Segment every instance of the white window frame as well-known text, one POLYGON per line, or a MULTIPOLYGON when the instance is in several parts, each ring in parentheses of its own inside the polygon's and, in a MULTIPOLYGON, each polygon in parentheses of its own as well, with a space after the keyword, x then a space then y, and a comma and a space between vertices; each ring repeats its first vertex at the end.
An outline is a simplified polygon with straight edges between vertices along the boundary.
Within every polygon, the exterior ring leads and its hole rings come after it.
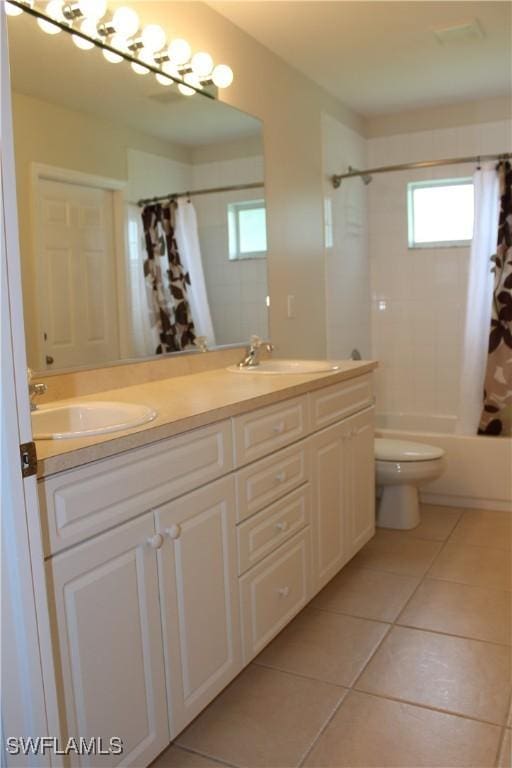
POLYGON ((241 253, 240 249, 240 239, 239 212, 247 210, 258 210, 263 209, 265 212, 265 222, 266 220, 266 208, 265 201, 263 198, 254 200, 228 203, 227 207, 229 246, 229 261, 235 261, 260 258, 265 258, 267 255, 267 250, 241 253))
POLYGON ((409 182, 407 186, 407 211, 408 233, 408 249, 415 249, 443 248, 462 247, 468 247, 471 243, 471 239, 465 240, 449 240, 435 241, 424 243, 419 243, 414 240, 414 190, 421 188, 430 188, 448 186, 473 185, 473 181, 471 177, 435 180, 429 180, 414 182, 409 182))

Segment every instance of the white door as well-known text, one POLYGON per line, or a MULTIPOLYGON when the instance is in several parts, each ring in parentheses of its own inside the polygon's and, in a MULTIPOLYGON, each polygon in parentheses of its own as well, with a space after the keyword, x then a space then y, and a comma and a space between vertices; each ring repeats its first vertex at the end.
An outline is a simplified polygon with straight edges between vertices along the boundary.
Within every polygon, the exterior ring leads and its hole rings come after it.
POLYGON ((41 308, 43 362, 48 369, 98 364, 119 359, 119 338, 113 222, 113 193, 108 190, 40 178, 38 182, 38 223, 36 239, 39 256, 41 288, 45 299, 41 308))
POLYGON ((350 446, 350 459, 347 466, 350 477, 350 500, 348 504, 349 528, 347 559, 351 558, 373 535, 375 531, 375 474, 374 451, 374 408, 372 407, 348 419, 346 423, 349 430, 350 446))
POLYGON ((57 638, 61 664, 67 737, 102 737, 105 748, 112 736, 123 740, 123 755, 73 757, 73 765, 130 766, 138 768, 148 765, 169 743, 157 567, 153 514, 148 513, 50 559, 47 564, 48 583, 53 584, 57 638))
POLYGON ((234 479, 229 476, 156 509, 156 528, 167 539, 158 554, 167 681, 169 699, 171 738, 175 737, 241 670, 241 643, 236 559, 234 479))
POLYGON ((326 429, 312 436, 311 441, 312 469, 312 507, 314 587, 317 592, 336 574, 343 565, 347 546, 347 474, 346 469, 347 457, 348 435, 344 421, 326 429))

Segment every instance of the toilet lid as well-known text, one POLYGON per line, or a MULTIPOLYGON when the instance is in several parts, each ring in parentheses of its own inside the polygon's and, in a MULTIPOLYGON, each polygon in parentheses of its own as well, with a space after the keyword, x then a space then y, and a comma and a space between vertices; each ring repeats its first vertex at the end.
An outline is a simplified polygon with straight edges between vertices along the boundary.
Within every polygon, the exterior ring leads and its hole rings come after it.
POLYGON ((375 438, 375 459, 385 461, 421 461, 438 459, 444 456, 444 450, 438 447, 421 443, 412 442, 400 440, 381 438, 375 438))

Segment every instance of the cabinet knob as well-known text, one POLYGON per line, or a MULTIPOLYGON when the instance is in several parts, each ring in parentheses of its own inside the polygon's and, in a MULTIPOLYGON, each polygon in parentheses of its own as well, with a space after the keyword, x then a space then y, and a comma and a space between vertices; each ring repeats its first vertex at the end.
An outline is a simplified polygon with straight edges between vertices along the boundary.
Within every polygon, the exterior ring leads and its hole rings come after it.
POLYGON ((179 538, 181 534, 181 526, 178 524, 174 524, 165 530, 165 533, 173 540, 175 540, 179 538))
POLYGON ((281 483, 283 483, 286 479, 286 475, 284 471, 282 471, 277 474, 276 474, 275 478, 276 482, 281 483))
POLYGON ((283 422, 279 422, 279 423, 273 426, 273 432, 277 434, 282 434, 285 430, 285 423, 283 422))
POLYGON ((277 523, 276 522, 275 528, 279 531, 283 532, 287 530, 288 526, 288 523, 285 521, 281 521, 277 523))
POLYGON ((147 543, 154 549, 160 549, 162 546, 164 542, 164 537, 160 534, 159 533, 152 536, 147 539, 147 543))
POLYGON ((286 597, 288 596, 290 592, 290 589, 287 585, 286 587, 279 588, 278 587, 277 592, 280 597, 286 597))

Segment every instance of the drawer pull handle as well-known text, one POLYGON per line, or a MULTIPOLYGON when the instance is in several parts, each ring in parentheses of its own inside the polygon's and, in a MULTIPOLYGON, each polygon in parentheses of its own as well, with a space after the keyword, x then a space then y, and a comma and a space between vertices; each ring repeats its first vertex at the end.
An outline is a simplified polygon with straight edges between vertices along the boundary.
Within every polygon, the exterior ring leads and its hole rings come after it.
POLYGON ((164 543, 164 539, 162 535, 158 533, 153 536, 152 536, 147 539, 147 543, 154 549, 160 549, 164 543))
POLYGON ((282 434, 285 430, 285 426, 286 426, 284 422, 281 422, 273 426, 273 432, 277 434, 282 434))
POLYGON ((174 524, 165 530, 165 531, 168 536, 173 540, 175 540, 179 538, 181 534, 181 526, 178 524, 174 524))
POLYGON ((287 530, 288 526, 288 522, 284 521, 283 521, 276 523, 276 525, 275 526, 278 531, 283 532, 287 530))
POLYGON ((277 474, 276 473, 275 479, 277 483, 281 483, 285 482, 286 478, 286 473, 283 471, 282 471, 277 474))
POLYGON ((279 596, 284 598, 288 596, 290 592, 290 589, 287 585, 286 587, 278 588, 277 591, 279 596))

